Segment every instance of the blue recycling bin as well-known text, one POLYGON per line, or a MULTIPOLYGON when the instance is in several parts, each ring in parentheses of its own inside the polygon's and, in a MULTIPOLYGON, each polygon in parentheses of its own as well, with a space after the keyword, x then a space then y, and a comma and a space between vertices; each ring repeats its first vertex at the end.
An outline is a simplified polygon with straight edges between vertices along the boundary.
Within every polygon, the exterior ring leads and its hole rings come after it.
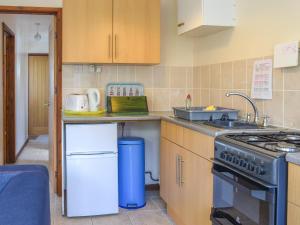
POLYGON ((130 209, 135 209, 144 207, 146 205, 145 196, 145 146, 144 139, 136 137, 123 137, 118 139, 118 145, 119 157, 118 162, 119 194, 119 206, 123 208, 130 209))

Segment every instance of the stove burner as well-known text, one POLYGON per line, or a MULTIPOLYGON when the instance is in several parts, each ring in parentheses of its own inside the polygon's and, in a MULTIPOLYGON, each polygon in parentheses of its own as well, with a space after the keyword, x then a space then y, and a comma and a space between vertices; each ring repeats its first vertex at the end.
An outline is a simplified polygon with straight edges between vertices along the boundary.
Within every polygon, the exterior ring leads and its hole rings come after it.
POLYGON ((300 140, 300 135, 288 135, 285 137, 289 140, 297 141, 300 140))
POLYGON ((281 142, 277 143, 276 149, 280 151, 289 152, 293 152, 297 150, 297 146, 296 145, 284 142, 281 142))

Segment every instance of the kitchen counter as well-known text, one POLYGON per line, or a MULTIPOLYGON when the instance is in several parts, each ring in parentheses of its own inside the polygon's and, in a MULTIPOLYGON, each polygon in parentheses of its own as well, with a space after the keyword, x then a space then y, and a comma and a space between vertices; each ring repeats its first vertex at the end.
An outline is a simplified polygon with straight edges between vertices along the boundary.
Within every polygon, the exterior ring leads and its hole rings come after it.
POLYGON ((229 130, 214 127, 199 123, 195 123, 182 119, 174 117, 172 112, 150 112, 146 115, 127 115, 113 114, 105 113, 100 116, 75 116, 63 115, 63 123, 90 123, 113 122, 124 122, 147 121, 158 121, 163 120, 174 123, 176 124, 195 131, 214 137, 224 134, 229 133, 235 133, 248 132, 248 133, 261 131, 266 132, 274 132, 284 130, 283 128, 276 128, 272 127, 261 130, 256 129, 246 130, 241 129, 229 130))
POLYGON ((288 153, 286 156, 286 160, 289 162, 300 166, 300 152, 298 153, 288 153))

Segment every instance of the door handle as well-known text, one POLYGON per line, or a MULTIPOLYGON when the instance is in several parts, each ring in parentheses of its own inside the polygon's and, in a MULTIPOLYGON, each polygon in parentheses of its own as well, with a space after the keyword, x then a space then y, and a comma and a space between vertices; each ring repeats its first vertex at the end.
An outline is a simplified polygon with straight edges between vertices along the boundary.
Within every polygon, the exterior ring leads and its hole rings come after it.
POLYGON ((115 41, 114 39, 115 45, 115 59, 117 59, 117 36, 115 33, 115 41))
POLYGON ((179 168, 180 173, 180 177, 179 182, 180 186, 183 186, 184 182, 183 171, 183 167, 184 161, 181 155, 179 158, 179 164, 180 162, 179 166, 180 170, 179 168))
POLYGON ((179 182, 180 179, 179 168, 179 155, 176 155, 176 184, 180 185, 179 184, 180 180, 179 182))
POLYGON ((108 49, 108 55, 110 59, 111 57, 111 52, 112 54, 111 45, 111 35, 109 35, 108 40, 108 46, 109 44, 108 49))

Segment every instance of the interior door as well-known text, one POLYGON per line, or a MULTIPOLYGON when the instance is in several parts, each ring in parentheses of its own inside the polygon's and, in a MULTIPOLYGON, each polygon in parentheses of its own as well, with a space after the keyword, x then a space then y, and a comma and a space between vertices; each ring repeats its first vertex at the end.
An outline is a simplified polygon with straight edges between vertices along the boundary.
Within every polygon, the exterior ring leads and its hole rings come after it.
POLYGON ((112 31, 113 27, 112 22, 112 0, 64 0, 63 13, 63 63, 112 63, 112 31))
POLYGON ((36 136, 44 134, 48 134, 48 118, 49 96, 49 62, 48 55, 29 55, 29 99, 29 136, 36 136))
POLYGON ((114 57, 113 61, 116 63, 130 63, 151 64, 160 63, 160 0, 114 0, 113 13, 114 52, 114 57))

